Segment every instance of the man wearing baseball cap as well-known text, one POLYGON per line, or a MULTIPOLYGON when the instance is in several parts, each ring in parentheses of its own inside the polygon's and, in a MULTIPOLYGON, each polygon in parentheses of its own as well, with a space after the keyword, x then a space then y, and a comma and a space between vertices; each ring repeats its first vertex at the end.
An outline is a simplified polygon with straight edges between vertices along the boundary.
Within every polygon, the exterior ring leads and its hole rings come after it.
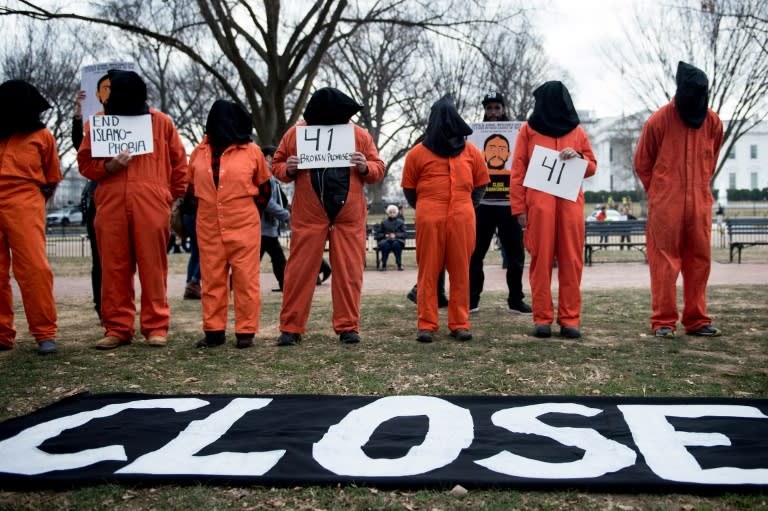
MULTIPOLYGON (((508 290, 507 306, 510 313, 531 316, 531 307, 523 301, 522 278, 525 259, 522 228, 511 213, 509 193, 509 170, 503 177, 504 185, 500 191, 487 191, 476 210, 476 239, 475 248, 470 261, 470 312, 477 312, 484 283, 483 261, 492 240, 494 233, 498 232, 499 242, 508 259, 506 278, 508 290)), ((483 122, 508 122, 503 94, 496 91, 490 91, 481 99, 484 110, 483 122)), ((494 172, 492 179, 499 179, 498 173, 494 172)))

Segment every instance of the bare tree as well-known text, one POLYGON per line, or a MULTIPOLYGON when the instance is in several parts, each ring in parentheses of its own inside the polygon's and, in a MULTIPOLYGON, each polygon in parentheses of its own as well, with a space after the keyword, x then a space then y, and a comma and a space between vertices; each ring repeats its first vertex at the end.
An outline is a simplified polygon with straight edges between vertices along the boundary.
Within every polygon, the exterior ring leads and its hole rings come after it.
POLYGON ((20 36, 0 49, 0 67, 1 81, 12 79, 22 79, 34 85, 52 106, 43 115, 43 120, 55 137, 65 177, 74 166, 74 150, 71 139, 72 117, 74 110, 74 101, 79 82, 79 70, 84 52, 77 39, 62 26, 48 27, 25 22, 14 28, 14 32, 20 36))
POLYGON ((348 0, 318 0, 284 9, 280 0, 249 1, 245 0, 198 0, 192 5, 181 0, 105 1, 96 13, 86 7, 68 11, 45 7, 36 2, 24 0, 10 0, 0 11, 0 15, 20 15, 39 20, 71 20, 108 26, 155 40, 182 53, 205 70, 233 100, 242 104, 252 115, 260 143, 276 143, 286 128, 297 121, 312 90, 314 80, 325 54, 329 48, 350 36, 363 25, 373 23, 412 26, 458 40, 468 36, 481 25, 491 26, 504 23, 504 17, 467 17, 467 12, 484 12, 482 0, 474 0, 470 3, 457 0, 445 0, 434 2, 406 2, 402 0, 381 0, 369 3, 364 11, 348 7, 348 0), (159 18, 164 11, 189 13, 188 22, 176 25, 173 30, 154 30, 150 22, 159 18), (236 71, 240 83, 232 84, 229 76, 214 64, 211 53, 221 53, 236 71), (206 27, 206 39, 200 39, 197 32, 200 26, 206 27))
MULTIPOLYGON (((648 6, 643 6, 643 13, 637 12, 634 20, 640 37, 632 37, 633 43, 622 51, 606 50, 608 61, 626 77, 628 86, 649 110, 656 110, 662 103, 670 101, 675 89, 674 78, 678 60, 685 60, 703 69, 710 79, 710 105, 724 120, 725 127, 723 152, 727 154, 741 137, 768 116, 768 59, 759 56, 765 47, 766 34, 758 36, 759 31, 747 30, 737 17, 725 14, 727 9, 740 3, 736 0, 706 1, 681 0, 674 8, 662 7, 663 13, 657 16, 648 16, 648 6)), ((764 19, 768 10, 767 2, 755 0, 752 4, 754 19, 764 19)), ((716 178, 725 163, 723 158, 712 179, 716 178)))

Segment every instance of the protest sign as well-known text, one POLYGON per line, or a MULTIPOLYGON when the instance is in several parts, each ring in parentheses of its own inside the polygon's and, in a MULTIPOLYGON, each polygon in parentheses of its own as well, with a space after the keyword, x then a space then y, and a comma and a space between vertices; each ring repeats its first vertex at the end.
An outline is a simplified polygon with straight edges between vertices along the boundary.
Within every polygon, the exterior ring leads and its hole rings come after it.
POLYGON ((151 115, 131 116, 95 115, 89 119, 90 127, 91 152, 93 157, 114 157, 127 149, 132 155, 148 154, 153 152, 153 137, 151 115))
POLYGON ((581 187, 588 161, 580 158, 574 158, 563 160, 559 158, 559 151, 546 148, 536 145, 530 159, 526 175, 523 183, 525 187, 536 189, 575 202, 581 187))
POLYGON ((306 169, 332 167, 347 167, 351 165, 351 156, 355 151, 354 128, 353 124, 342 124, 340 125, 308 126, 298 126, 296 131, 297 139, 297 155, 300 161, 298 167, 300 169, 306 169))

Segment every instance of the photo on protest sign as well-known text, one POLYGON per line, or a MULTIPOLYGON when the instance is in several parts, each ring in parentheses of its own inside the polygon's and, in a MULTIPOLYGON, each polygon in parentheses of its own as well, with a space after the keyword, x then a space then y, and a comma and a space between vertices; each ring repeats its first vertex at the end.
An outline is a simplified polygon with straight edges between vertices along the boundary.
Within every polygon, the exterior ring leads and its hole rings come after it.
POLYGON ((575 202, 581 187, 588 161, 580 158, 573 158, 566 160, 560 160, 558 151, 536 145, 530 159, 523 185, 559 197, 575 202))
POLYGON ((299 160, 298 169, 304 169, 335 167, 346 167, 351 165, 351 156, 355 151, 354 128, 353 124, 339 124, 341 125, 305 126, 296 127, 297 155, 299 160))
POLYGON ((473 132, 467 139, 481 150, 489 171, 491 182, 486 189, 485 200, 509 200, 509 188, 510 174, 515 141, 520 128, 523 122, 515 122, 486 122, 470 124, 473 132))
POLYGON ((85 93, 85 97, 82 103, 82 108, 83 118, 87 119, 104 109, 97 95, 98 91, 98 81, 110 70, 136 71, 136 65, 132 62, 108 62, 85 66, 82 68, 81 77, 81 88, 85 93))
POLYGON ((90 127, 91 152, 93 157, 113 157, 127 150, 133 155, 153 153, 153 137, 151 115, 132 116, 96 115, 89 117, 90 127))

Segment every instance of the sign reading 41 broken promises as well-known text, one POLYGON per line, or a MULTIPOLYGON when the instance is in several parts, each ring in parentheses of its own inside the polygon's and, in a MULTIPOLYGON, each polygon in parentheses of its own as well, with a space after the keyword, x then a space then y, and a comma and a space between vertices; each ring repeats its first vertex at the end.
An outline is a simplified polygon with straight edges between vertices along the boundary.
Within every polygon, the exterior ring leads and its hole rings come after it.
POLYGON ((153 153, 153 139, 151 114, 137 116, 94 115, 90 117, 90 131, 91 151, 93 157, 114 157, 127 150, 133 155, 153 153))
POLYGON ((304 169, 335 167, 347 167, 351 165, 351 156, 355 151, 354 128, 353 124, 344 124, 340 125, 308 126, 298 126, 296 130, 297 140, 297 155, 299 159, 298 169, 304 169))

